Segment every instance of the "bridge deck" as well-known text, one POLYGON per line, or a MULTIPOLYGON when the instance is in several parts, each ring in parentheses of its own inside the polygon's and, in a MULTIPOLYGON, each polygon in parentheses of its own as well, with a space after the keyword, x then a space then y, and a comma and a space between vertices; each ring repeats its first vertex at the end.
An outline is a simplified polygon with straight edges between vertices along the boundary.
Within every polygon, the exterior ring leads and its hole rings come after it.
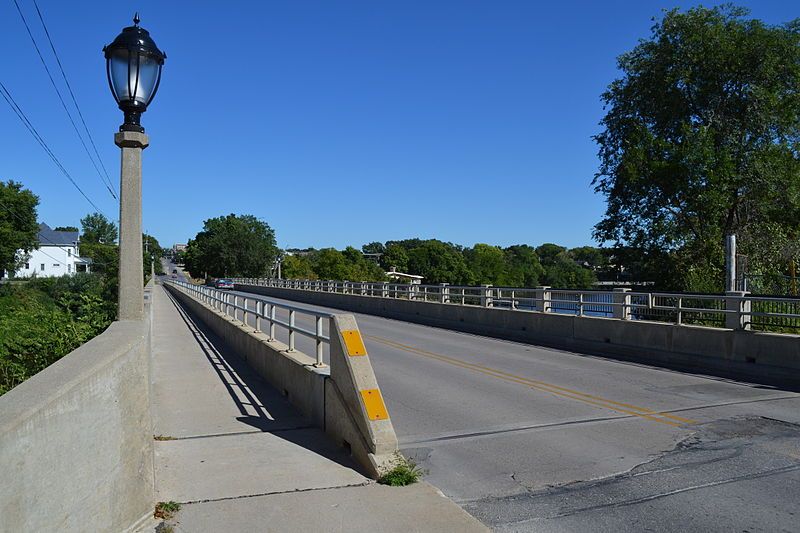
POLYGON ((176 501, 184 504, 176 518, 178 530, 192 531, 327 530, 335 523, 334 529, 407 531, 422 522, 441 530, 482 531, 482 526, 426 483, 400 489, 379 486, 358 472, 354 463, 292 408, 284 398, 262 380, 200 324, 194 321, 159 285, 154 289, 153 350, 153 420, 155 436, 156 488, 158 501, 176 501))
MULTIPOLYGON (((416 459, 429 473, 427 479, 484 522, 498 529, 521 530, 640 530, 650 526, 659 531, 675 514, 698 530, 721 531, 748 526, 758 529, 793 528, 800 484, 800 396, 794 392, 493 339, 372 316, 356 315, 404 453, 416 459), (692 504, 697 498, 716 502, 712 507, 692 504), (787 491, 773 490, 777 482, 787 491)), ((312 349, 303 338, 297 348, 312 349)), ((317 310, 336 310, 309 305, 317 310)), ((251 298, 264 297, 238 292, 251 298)))

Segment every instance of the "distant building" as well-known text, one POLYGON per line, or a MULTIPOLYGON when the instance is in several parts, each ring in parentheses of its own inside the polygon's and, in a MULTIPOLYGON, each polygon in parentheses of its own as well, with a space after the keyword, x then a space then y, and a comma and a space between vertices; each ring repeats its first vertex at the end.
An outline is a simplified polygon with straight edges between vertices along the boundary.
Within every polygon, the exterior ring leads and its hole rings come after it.
MULTIPOLYGON (((12 277, 56 277, 64 275, 90 271, 91 259, 79 257, 79 231, 54 231, 47 224, 41 223, 39 227, 37 248, 31 251, 21 269, 14 273, 12 277)), ((7 277, 7 273, 3 273, 3 277, 7 277)))
POLYGON ((421 284, 421 282, 424 278, 423 276, 410 274, 399 272, 396 269, 396 267, 391 267, 389 272, 384 272, 388 278, 392 280, 405 282, 411 284, 421 284))
POLYGON ((187 244, 176 244, 178 243, 174 244, 173 245, 172 249, 174 253, 182 252, 186 250, 187 246, 187 244))

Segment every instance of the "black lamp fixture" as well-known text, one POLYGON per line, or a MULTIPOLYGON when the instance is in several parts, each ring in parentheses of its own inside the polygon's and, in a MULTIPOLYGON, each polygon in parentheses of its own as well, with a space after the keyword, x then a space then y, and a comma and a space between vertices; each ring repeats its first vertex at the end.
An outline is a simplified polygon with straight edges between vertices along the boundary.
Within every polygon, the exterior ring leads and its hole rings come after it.
POLYGON ((119 131, 145 132, 140 123, 141 115, 151 102, 157 91, 166 54, 159 50, 148 31, 139 26, 140 19, 137 12, 133 18, 134 26, 125 27, 112 43, 102 48, 106 58, 107 76, 112 93, 120 108, 124 113, 125 119, 119 131))

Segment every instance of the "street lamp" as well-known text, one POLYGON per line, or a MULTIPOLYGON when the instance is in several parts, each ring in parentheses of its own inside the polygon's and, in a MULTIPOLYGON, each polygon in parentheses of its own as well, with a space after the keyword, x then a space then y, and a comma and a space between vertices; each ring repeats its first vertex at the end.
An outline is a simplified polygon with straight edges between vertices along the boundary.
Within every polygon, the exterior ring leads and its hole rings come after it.
POLYGON ((161 71, 166 55, 159 50, 147 31, 140 27, 138 13, 133 18, 134 26, 124 28, 112 43, 103 48, 106 61, 106 70, 110 89, 119 107, 124 113, 125 119, 115 136, 115 144, 121 148, 119 259, 119 282, 118 320, 143 320, 144 308, 142 235, 142 203, 141 172, 142 150, 149 145, 149 139, 140 123, 141 116, 154 97, 160 83, 161 71))
POLYGON ((166 54, 159 50, 148 31, 139 26, 140 19, 137 12, 133 20, 135 26, 125 27, 112 43, 103 48, 106 60, 106 70, 110 88, 114 97, 125 116, 125 120, 119 131, 128 131, 145 132, 140 123, 141 113, 145 112, 156 93, 160 83, 161 73, 166 54))

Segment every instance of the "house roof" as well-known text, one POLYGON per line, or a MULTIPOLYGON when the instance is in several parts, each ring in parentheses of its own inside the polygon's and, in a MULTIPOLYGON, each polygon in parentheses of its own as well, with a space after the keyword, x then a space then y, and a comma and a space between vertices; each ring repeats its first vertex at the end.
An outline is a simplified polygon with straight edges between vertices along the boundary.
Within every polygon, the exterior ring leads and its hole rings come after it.
POLYGON ((65 245, 73 245, 77 243, 79 239, 79 231, 54 231, 46 223, 40 223, 38 236, 37 236, 40 246, 56 245, 60 246, 65 245))

